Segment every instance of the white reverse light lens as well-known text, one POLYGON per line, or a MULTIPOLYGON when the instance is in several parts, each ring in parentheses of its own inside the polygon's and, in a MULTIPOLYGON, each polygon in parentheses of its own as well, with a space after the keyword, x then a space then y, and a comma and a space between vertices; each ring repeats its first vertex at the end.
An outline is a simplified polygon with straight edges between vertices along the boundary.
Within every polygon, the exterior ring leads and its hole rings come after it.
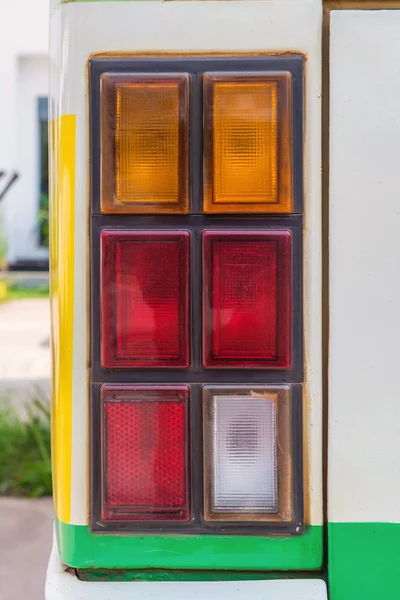
POLYGON ((278 513, 276 410, 274 402, 266 398, 256 398, 246 395, 219 395, 212 398, 212 470, 213 490, 211 502, 211 511, 217 513, 278 513))

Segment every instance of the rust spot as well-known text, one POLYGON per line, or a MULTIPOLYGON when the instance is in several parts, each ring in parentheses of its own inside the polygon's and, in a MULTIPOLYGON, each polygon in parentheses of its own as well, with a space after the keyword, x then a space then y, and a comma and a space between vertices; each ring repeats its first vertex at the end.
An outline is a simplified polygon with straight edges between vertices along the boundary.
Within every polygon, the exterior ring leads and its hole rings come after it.
POLYGON ((140 58, 156 57, 160 58, 164 57, 171 58, 213 58, 227 57, 232 58, 249 57, 271 57, 275 56, 295 57, 302 56, 305 61, 307 61, 307 53, 288 51, 275 51, 259 50, 250 52, 224 51, 217 50, 199 51, 190 51, 186 52, 172 51, 160 51, 128 51, 120 52, 116 51, 104 52, 99 52, 89 55, 88 61, 97 59, 140 58))

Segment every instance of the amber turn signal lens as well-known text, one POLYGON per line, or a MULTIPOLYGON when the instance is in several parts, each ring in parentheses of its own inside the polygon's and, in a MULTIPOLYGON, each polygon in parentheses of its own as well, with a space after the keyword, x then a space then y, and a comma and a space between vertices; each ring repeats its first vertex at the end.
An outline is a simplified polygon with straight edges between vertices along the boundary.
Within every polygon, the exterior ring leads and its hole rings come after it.
POLYGON ((101 209, 102 213, 187 213, 189 209, 188 128, 188 101, 189 79, 188 74, 164 75, 120 75, 104 74, 101 81, 101 209))
POLYGON ((290 72, 269 73, 209 73, 204 75, 204 213, 288 213, 292 211, 292 138, 291 99, 292 77, 290 72))

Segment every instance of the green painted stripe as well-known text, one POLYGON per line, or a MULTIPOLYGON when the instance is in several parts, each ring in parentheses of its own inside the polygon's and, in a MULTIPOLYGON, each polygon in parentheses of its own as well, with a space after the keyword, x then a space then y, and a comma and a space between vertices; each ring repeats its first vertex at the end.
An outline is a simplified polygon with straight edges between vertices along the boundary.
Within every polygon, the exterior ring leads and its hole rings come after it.
POLYGON ((400 524, 380 523, 328 523, 328 572, 330 592, 330 600, 393 600, 400 597, 399 569, 400 561, 400 524))
POLYGON ((270 570, 315 570, 322 567, 322 542, 323 530, 321 526, 308 527, 306 533, 295 536, 280 537, 276 536, 266 537, 251 536, 183 535, 179 536, 122 534, 118 535, 91 533, 88 527, 68 524, 57 521, 57 533, 61 560, 69 566, 81 569, 90 568, 113 569, 177 569, 200 570, 251 570, 255 571, 270 570))

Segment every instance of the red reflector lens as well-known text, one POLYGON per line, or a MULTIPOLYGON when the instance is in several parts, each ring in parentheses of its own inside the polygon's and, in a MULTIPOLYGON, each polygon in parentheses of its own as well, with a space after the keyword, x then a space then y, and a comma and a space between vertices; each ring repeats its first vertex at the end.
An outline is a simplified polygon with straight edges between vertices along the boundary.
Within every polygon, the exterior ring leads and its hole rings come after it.
POLYGON ((188 387, 103 386, 102 390, 104 431, 103 472, 103 521, 151 521, 160 520, 187 521, 190 517, 187 470, 188 458, 187 454, 188 442, 188 387))
POLYGON ((102 257, 101 289, 102 299, 102 333, 101 340, 102 364, 104 368, 188 367, 190 362, 189 349, 189 233, 185 231, 154 232, 148 231, 131 231, 127 232, 103 231, 101 235, 102 257))
POLYGON ((203 363, 205 367, 229 368, 242 367, 265 368, 287 368, 291 365, 291 231, 233 231, 229 232, 203 232, 203 363))

